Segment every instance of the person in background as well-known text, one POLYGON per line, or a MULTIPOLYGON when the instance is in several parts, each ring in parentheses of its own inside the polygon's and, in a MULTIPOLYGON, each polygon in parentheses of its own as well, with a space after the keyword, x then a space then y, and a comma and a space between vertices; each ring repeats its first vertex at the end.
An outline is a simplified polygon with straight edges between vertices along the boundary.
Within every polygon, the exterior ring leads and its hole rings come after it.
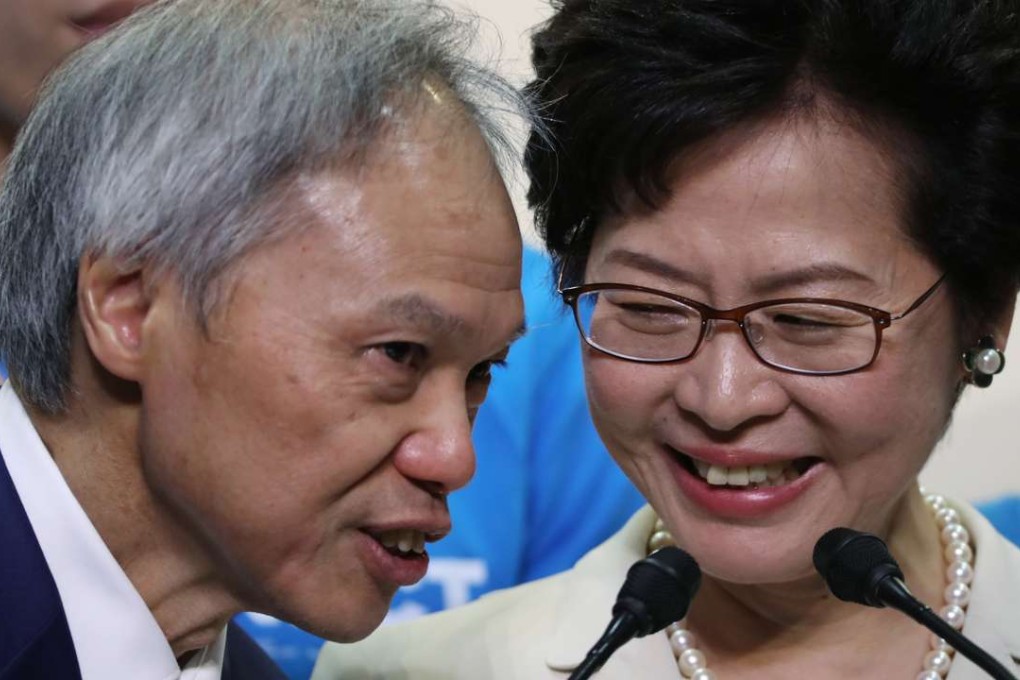
MULTIPOLYGON (((15 137, 31 110, 42 82, 47 74, 75 50, 110 29, 134 11, 152 0, 106 0, 98 3, 93 0, 76 0, 72 2, 57 2, 53 0, 0 0, 0 181, 6 160, 13 146, 15 137)), ((0 355, 0 381, 8 372, 0 355)))
POLYGON ((27 118, 36 99, 40 85, 46 76, 69 55, 78 48, 107 31, 150 0, 0 0, 0 168, 13 147, 16 134, 27 118))
POLYGON ((0 199, 0 347, 11 374, 0 393, 0 678, 279 678, 279 671, 229 619, 243 609, 271 614, 331 640, 357 640, 381 623, 396 587, 420 580, 428 565, 427 545, 451 530, 446 496, 466 483, 475 468, 469 428, 488 387, 490 370, 523 329, 520 235, 496 159, 509 153, 499 122, 505 110, 525 111, 520 96, 497 76, 467 60, 469 26, 430 2, 297 0, 176 0, 144 9, 80 51, 54 76, 15 142, 0 199))
MULTIPOLYGON (((550 122, 552 136, 532 135, 526 158, 537 222, 558 266, 560 291, 575 315, 593 420, 608 450, 649 502, 620 532, 563 574, 488 596, 477 603, 415 622, 382 629, 361 644, 325 646, 313 678, 563 678, 577 668, 604 630, 629 567, 655 550, 675 543, 701 564, 701 587, 684 617, 619 649, 599 672, 598 678, 901 678, 977 680, 986 674, 900 612, 846 603, 834 597, 811 562, 817 540, 834 527, 848 527, 880 536, 898 559, 911 590, 1013 673, 1020 673, 1020 552, 970 506, 918 488, 918 474, 945 431, 961 391, 995 387, 1020 286, 1020 14, 1020 2, 971 0, 704 2, 696 0, 565 0, 535 37, 533 95, 550 122)), ((1000 455, 1014 455, 1014 441, 1006 439, 1000 455)))

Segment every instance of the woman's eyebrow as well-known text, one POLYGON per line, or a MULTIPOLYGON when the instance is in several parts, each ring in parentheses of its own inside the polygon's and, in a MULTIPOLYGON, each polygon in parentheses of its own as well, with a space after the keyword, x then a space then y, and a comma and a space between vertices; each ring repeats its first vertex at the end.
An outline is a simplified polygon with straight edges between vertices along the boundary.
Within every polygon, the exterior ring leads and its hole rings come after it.
MULTIPOLYGON (((813 283, 826 282, 861 282, 875 285, 875 280, 861 271, 836 262, 820 262, 788 270, 773 272, 751 278, 750 283, 753 289, 764 294, 773 293, 780 290, 813 283)), ((654 275, 679 284, 704 285, 703 280, 692 272, 648 254, 621 248, 611 251, 606 258, 606 262, 620 265, 654 275)))
POLYGON ((766 294, 797 286, 822 282, 853 282, 875 284, 875 280, 861 271, 846 266, 835 262, 820 262, 789 270, 775 272, 751 278, 752 287, 756 290, 766 294))
POLYGON ((616 264, 664 278, 676 283, 698 285, 702 283, 693 273, 650 255, 624 248, 618 248, 611 251, 606 257, 605 261, 609 264, 616 264))

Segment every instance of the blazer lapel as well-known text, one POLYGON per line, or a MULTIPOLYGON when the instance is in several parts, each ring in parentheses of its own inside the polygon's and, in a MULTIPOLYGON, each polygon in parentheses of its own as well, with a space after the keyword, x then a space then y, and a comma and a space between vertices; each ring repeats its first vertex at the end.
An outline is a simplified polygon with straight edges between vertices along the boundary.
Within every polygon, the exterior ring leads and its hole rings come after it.
POLYGON ((81 675, 72 640, 57 588, 0 452, 0 581, 0 680, 32 677, 77 679, 81 675))
MULTIPOLYGON (((999 534, 988 520, 971 507, 957 506, 971 535, 975 548, 975 573, 964 631, 965 635, 979 642, 982 648, 1012 672, 1020 672, 1020 582, 1016 579, 1020 571, 1020 550, 999 534)), ((952 680, 959 678, 983 678, 987 675, 962 655, 957 654, 948 678, 952 680)))
POLYGON ((287 680, 287 676, 283 672, 268 656, 256 642, 235 622, 231 621, 228 625, 221 680, 287 680))
MULTIPOLYGON (((600 637, 609 623, 617 594, 631 565, 646 556, 646 544, 655 520, 654 512, 647 506, 632 517, 619 532, 579 561, 571 574, 556 613, 556 619, 546 657, 547 666, 554 671, 568 673, 580 665, 588 651, 600 637)), ((599 678, 674 677, 677 671, 672 652, 664 635, 660 634, 632 640, 615 653, 599 673, 599 678)))

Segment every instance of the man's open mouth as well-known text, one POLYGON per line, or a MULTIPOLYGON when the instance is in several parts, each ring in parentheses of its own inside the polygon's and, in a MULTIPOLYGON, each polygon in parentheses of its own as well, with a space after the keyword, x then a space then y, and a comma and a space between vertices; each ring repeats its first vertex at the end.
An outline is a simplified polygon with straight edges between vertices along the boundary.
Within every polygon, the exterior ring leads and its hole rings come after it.
POLYGON ((437 532, 431 532, 410 528, 398 528, 394 529, 363 529, 363 531, 377 541, 386 551, 395 556, 407 559, 418 559, 427 557, 426 544, 441 539, 446 533, 445 531, 437 532))
POLYGON ((387 551, 396 556, 406 558, 420 557, 425 554, 425 536, 424 532, 412 529, 397 529, 370 533, 387 551))

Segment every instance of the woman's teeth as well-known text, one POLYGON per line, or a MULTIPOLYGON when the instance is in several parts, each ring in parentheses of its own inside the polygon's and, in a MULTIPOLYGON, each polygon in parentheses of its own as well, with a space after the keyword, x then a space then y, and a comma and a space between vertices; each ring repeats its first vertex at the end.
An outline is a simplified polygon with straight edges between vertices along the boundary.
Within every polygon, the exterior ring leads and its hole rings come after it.
POLYGON ((758 465, 727 467, 691 459, 695 468, 700 476, 710 485, 744 487, 751 485, 758 487, 768 487, 782 485, 798 478, 802 475, 797 469, 793 461, 770 463, 766 465, 758 465))
POLYGON ((412 529, 398 529, 393 531, 382 532, 376 535, 377 540, 388 550, 405 554, 423 554, 425 551, 424 547, 425 543, 425 536, 423 532, 412 529))

